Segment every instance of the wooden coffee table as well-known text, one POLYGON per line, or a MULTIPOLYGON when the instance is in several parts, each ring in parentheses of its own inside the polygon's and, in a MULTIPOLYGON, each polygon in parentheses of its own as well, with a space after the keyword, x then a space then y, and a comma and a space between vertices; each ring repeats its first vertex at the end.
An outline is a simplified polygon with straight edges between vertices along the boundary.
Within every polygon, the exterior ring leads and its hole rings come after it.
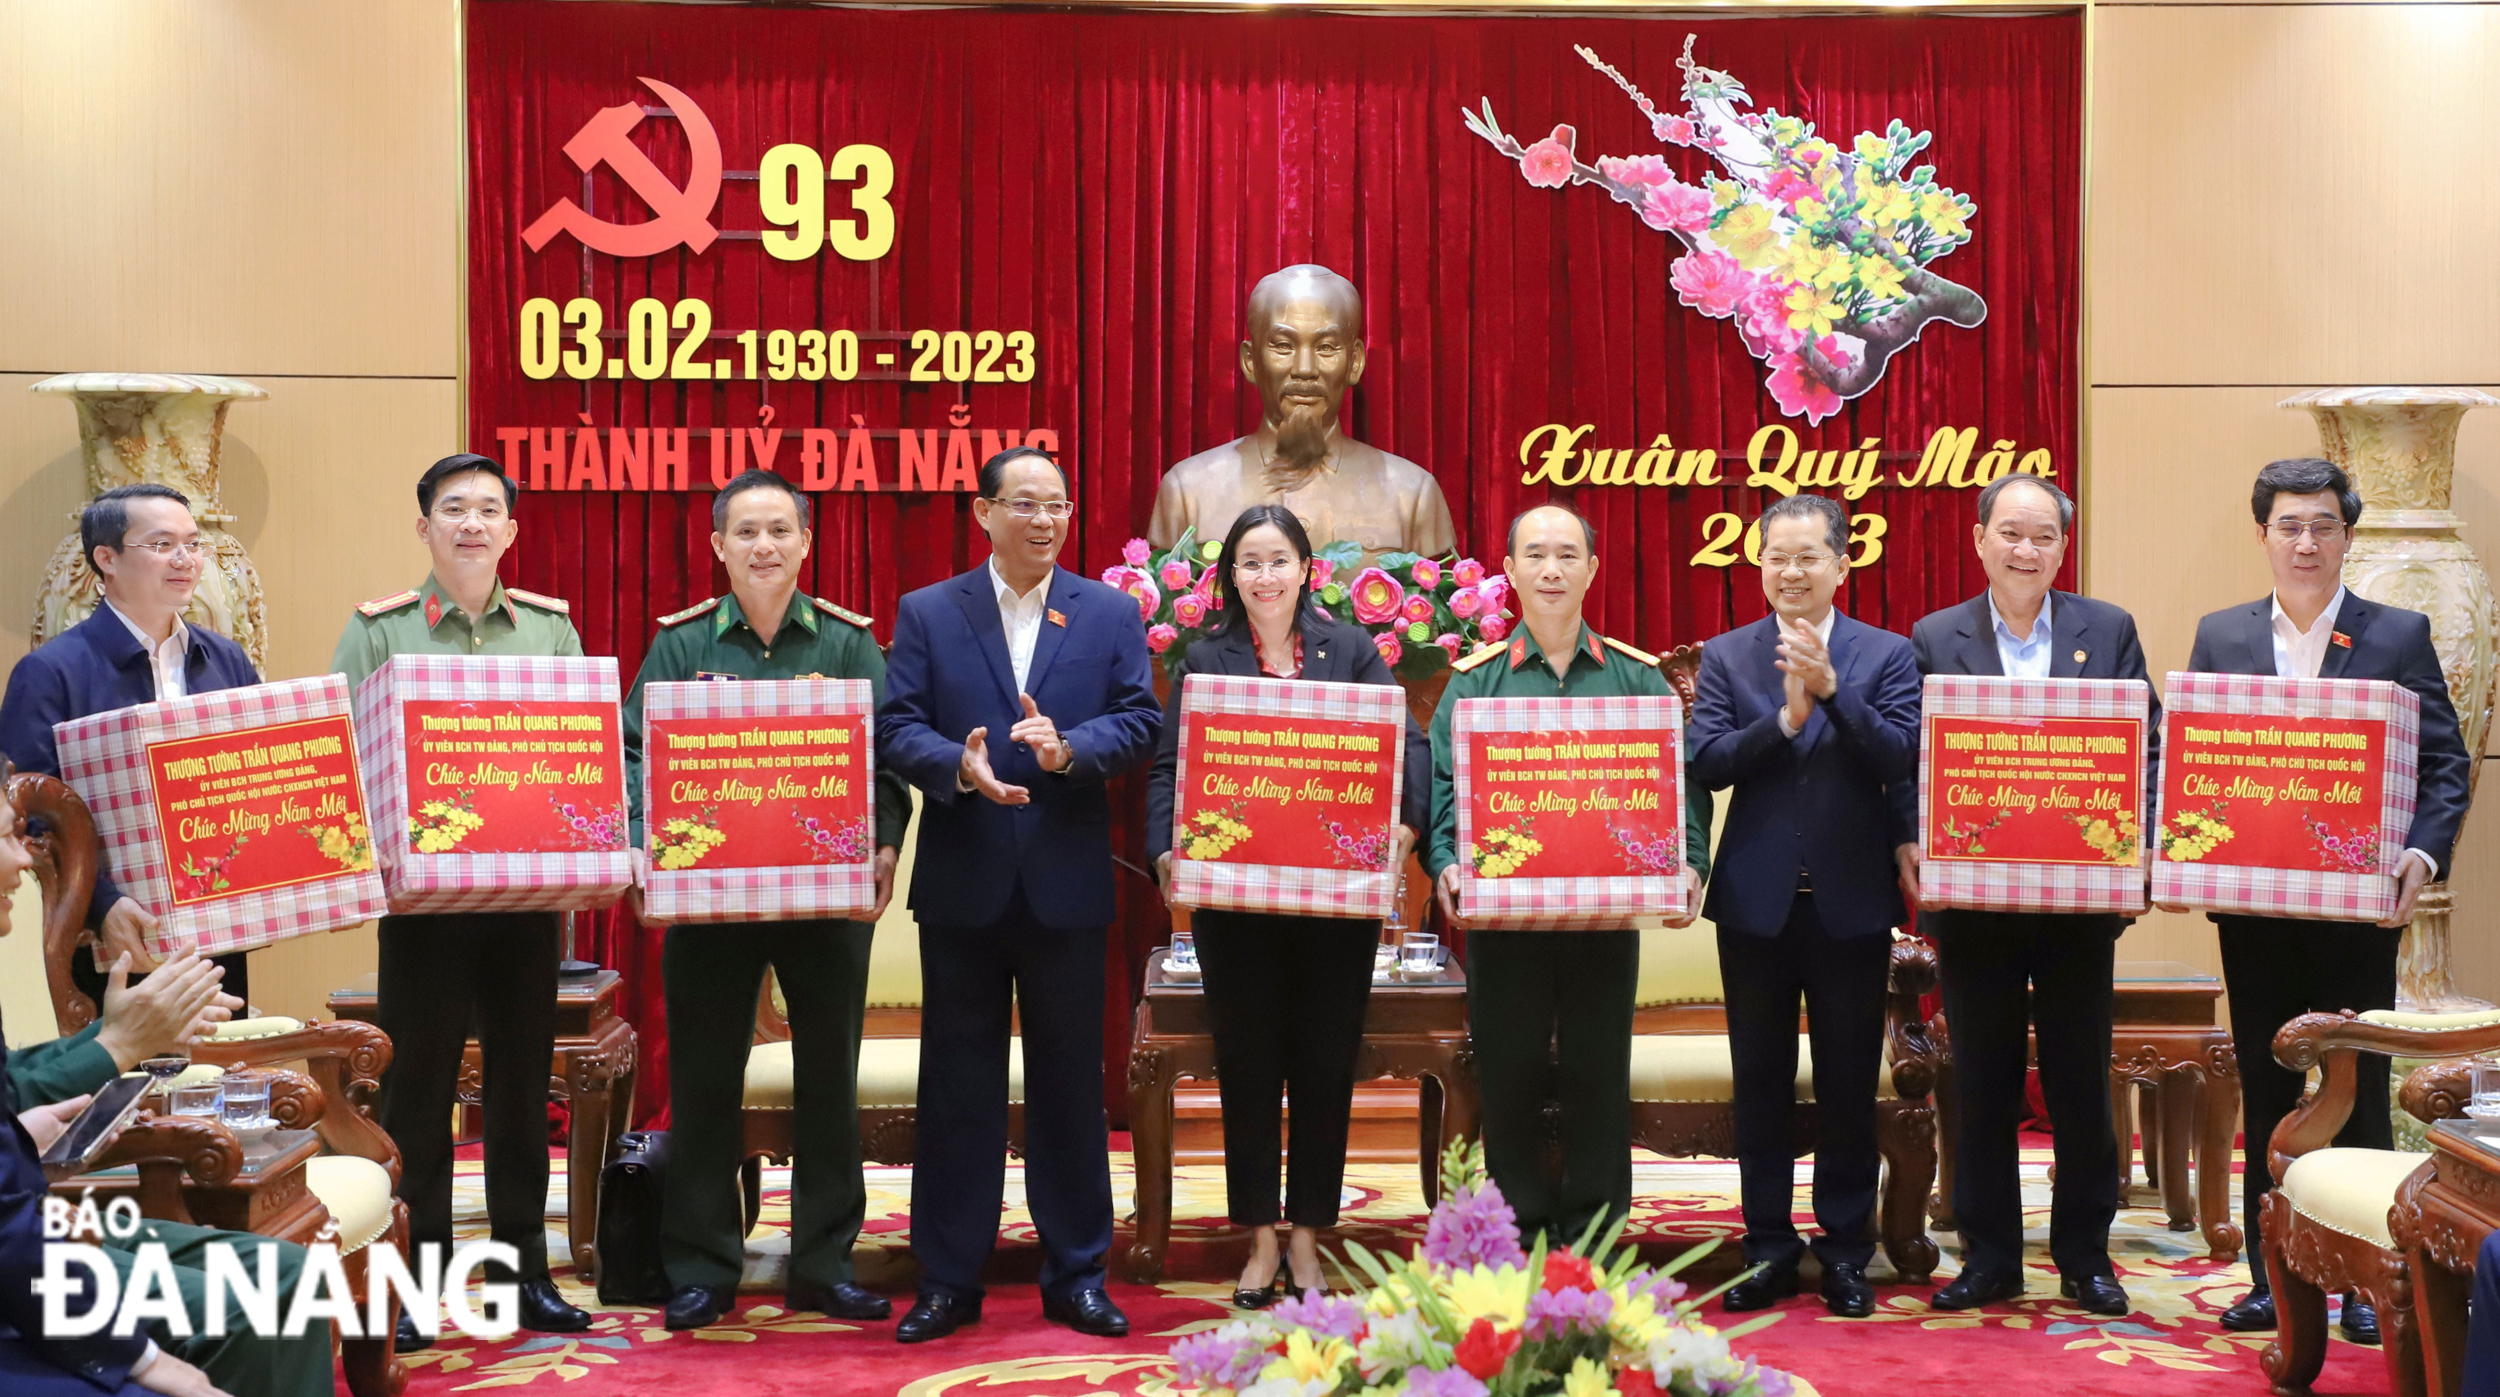
MULTIPOLYGON (((1137 1205, 1136 1232, 1124 1258, 1129 1277, 1142 1283, 1160 1276, 1169 1243, 1173 1182, 1173 1091, 1178 1080, 1215 1078, 1214 1048, 1201 985, 1167 978, 1162 947, 1150 955, 1144 995, 1135 1014, 1129 1069, 1129 1109, 1137 1205)), ((1437 1202, 1439 1157, 1448 1142, 1473 1136, 1479 1128, 1479 1100, 1467 1043, 1466 984, 1463 969, 1452 961, 1428 979, 1401 977, 1392 983, 1373 983, 1353 1078, 1358 1081, 1389 1077, 1419 1082, 1419 1164, 1427 1203, 1437 1202)))
POLYGON ((320 1138, 314 1131, 276 1128, 233 1133, 241 1152, 230 1173, 221 1151, 185 1118, 151 1113, 136 1117, 113 1151, 151 1156, 149 1163, 100 1169, 69 1180, 68 1192, 93 1190, 99 1202, 123 1195, 138 1200, 146 1216, 303 1244, 314 1242, 330 1215, 305 1182, 304 1166, 321 1152, 320 1138), (198 1181, 203 1173, 214 1182, 198 1181))
MULTIPOLYGON (((549 1088, 550 1098, 570 1105, 566 1168, 567 1240, 575 1268, 584 1281, 596 1280, 596 1229, 599 1177, 612 1154, 615 1135, 632 1121, 638 1041, 633 1028, 615 1012, 615 997, 622 976, 613 969, 602 969, 591 975, 558 981, 556 1031, 549 1088)), ((330 995, 327 1006, 335 1017, 373 1022, 377 1017, 376 976, 370 974, 330 995)), ((456 1097, 463 1106, 477 1108, 481 1099, 482 1061, 479 1042, 471 1037, 465 1048, 456 1097)))

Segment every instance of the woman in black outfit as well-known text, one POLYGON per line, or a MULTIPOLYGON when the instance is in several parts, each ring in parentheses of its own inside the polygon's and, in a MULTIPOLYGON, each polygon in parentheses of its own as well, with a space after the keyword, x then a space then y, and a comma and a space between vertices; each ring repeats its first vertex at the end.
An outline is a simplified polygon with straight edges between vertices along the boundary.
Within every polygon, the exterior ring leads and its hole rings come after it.
MULTIPOLYGON (((1236 1304, 1257 1309, 1276 1299, 1280 1092, 1290 1094, 1293 1142, 1283 1213, 1290 1224, 1289 1279, 1296 1292, 1324 1289, 1316 1234, 1338 1221, 1356 1059, 1381 924, 1379 920, 1198 910, 1192 917, 1213 1035, 1222 1103, 1229 1217, 1252 1231, 1253 1251, 1236 1290, 1236 1304)), ((1182 683, 1192 673, 1393 685, 1397 682, 1367 633, 1311 607, 1310 544, 1302 524, 1282 505, 1260 505, 1244 510, 1232 526, 1216 565, 1222 612, 1213 633, 1194 642, 1171 674, 1161 745, 1150 776, 1147 835, 1157 875, 1168 887, 1182 683)), ((1409 716, 1405 746, 1401 817, 1391 867, 1401 867, 1428 818, 1431 762, 1428 736, 1409 716)))

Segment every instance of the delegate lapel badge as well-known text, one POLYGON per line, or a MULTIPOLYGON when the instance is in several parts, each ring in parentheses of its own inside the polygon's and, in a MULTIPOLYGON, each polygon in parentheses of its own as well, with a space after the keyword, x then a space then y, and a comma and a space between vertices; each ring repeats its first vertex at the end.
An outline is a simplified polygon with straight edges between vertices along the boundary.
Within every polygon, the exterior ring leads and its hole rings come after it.
POLYGON ((1046 613, 1046 618, 1052 624, 1063 628, 1068 624, 1064 613, 1056 609, 1048 609, 1046 613))
POLYGON ((2073 657, 2074 662, 2080 665, 2085 662, 2087 651, 2079 649, 2074 652, 2073 657))
POLYGON ((2348 650, 2353 647, 2353 641, 2348 635, 2340 631, 2333 631, 2330 638, 2334 645, 2348 650))

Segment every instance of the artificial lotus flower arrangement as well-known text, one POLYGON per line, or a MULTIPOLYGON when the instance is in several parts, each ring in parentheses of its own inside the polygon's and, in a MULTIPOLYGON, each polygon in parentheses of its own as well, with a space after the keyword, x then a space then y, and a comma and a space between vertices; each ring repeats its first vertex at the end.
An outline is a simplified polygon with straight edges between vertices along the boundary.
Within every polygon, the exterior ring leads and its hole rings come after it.
POLYGON ((1600 1240, 1591 1232, 1566 1252, 1522 1251, 1514 1214, 1485 1173, 1481 1145, 1453 1144, 1442 1159, 1442 1194, 1422 1245, 1410 1260, 1382 1257, 1348 1241, 1345 1255, 1370 1283, 1359 1295, 1299 1297, 1175 1344, 1175 1379, 1209 1397, 1759 1397, 1786 1397, 1793 1389, 1788 1375, 1734 1355, 1729 1342, 1779 1319, 1775 1313, 1720 1331, 1702 1321, 1699 1306, 1728 1286, 1694 1297, 1673 1275, 1717 1246, 1707 1241, 1658 1269, 1639 1268, 1634 1247, 1619 1244, 1621 1221, 1600 1240))
MULTIPOLYGON (((1387 663, 1403 680, 1425 679, 1483 643, 1506 640, 1513 626, 1507 578, 1469 557, 1431 558, 1407 552, 1383 553, 1372 567, 1360 568, 1361 548, 1351 541, 1339 541, 1314 549, 1311 583, 1313 602, 1340 621, 1365 628, 1387 663)), ((1221 579, 1215 575, 1222 540, 1198 538, 1186 530, 1171 549, 1157 552, 1143 538, 1132 538, 1123 549, 1123 562, 1105 570, 1100 580, 1133 596, 1147 627, 1148 648, 1172 663, 1221 615, 1221 579)))

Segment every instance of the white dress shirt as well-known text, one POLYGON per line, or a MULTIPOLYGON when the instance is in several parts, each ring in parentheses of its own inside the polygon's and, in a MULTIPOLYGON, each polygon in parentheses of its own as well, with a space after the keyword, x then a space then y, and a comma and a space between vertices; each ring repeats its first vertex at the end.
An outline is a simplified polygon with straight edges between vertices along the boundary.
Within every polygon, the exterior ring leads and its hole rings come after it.
POLYGON ((989 565, 1018 693, 1026 693, 1031 662, 1045 610, 1045 602, 1051 578, 1048 574, 1027 593, 1019 597, 1000 573, 993 557, 989 565))
MULTIPOLYGON (((1838 613, 1837 607, 1828 609, 1825 616, 1815 629, 1828 657, 1830 641, 1838 613)), ((1800 734, 1801 728, 1791 726, 1784 703, 1777 713, 1778 726, 1785 736, 1793 740, 1800 734)), ((1835 663, 1834 670, 1836 680, 1837 672, 1835 663)))
POLYGON ((189 642, 187 626, 177 614, 169 638, 160 645, 152 640, 146 632, 108 600, 105 604, 130 631, 149 655, 155 680, 156 698, 160 701, 187 697, 185 666, 189 642))
MULTIPOLYGON (((2305 632, 2284 612, 2278 593, 2271 602, 2271 634, 2277 676, 2315 680, 2320 676, 2325 656, 2348 591, 2341 586, 2305 632)), ((2423 850, 2408 848, 2405 854, 2422 860, 2426 868, 2426 881, 2434 881, 2439 877, 2437 862, 2423 850)))
POLYGON ((1995 605, 1993 590, 1986 595, 2003 677, 2025 679, 2044 679, 2050 677, 2052 658, 2050 645, 2053 596, 2044 595, 2028 638, 2018 638, 1995 605))

